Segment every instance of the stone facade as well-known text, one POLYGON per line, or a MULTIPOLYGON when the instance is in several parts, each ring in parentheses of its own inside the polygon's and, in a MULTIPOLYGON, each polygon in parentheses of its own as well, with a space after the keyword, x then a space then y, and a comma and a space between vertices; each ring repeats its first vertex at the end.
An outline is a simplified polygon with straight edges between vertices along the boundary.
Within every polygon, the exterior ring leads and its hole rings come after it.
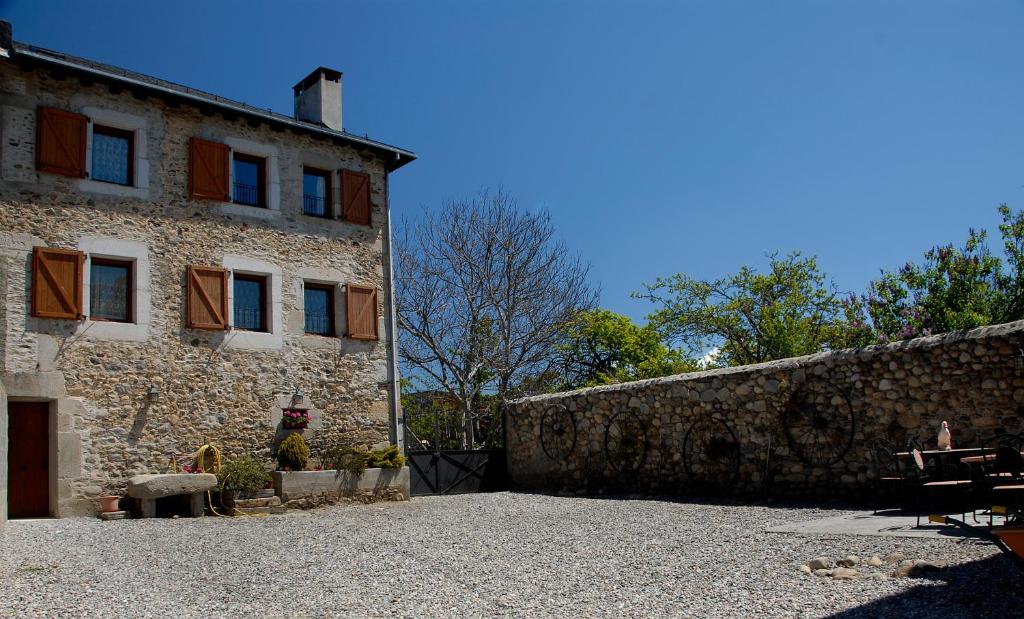
POLYGON ((676 494, 690 493, 801 498, 856 497, 871 492, 872 444, 882 438, 902 447, 910 438, 933 450, 942 420, 949 421, 955 445, 976 445, 998 432, 1024 432, 1024 372, 1020 367, 1020 348, 1024 343, 1023 321, 855 350, 844 350, 742 367, 722 369, 524 399, 512 403, 508 418, 508 467, 514 488, 525 490, 566 491, 617 491, 676 494))
POLYGON ((0 370, 9 398, 52 401, 51 513, 59 516, 96 513, 96 496, 123 492, 129 476, 167 471, 170 457, 186 457, 207 441, 221 448, 226 457, 255 452, 269 458, 284 406, 297 386, 305 393, 305 405, 314 409, 314 423, 304 432, 313 447, 339 441, 367 447, 394 438, 393 375, 389 262, 388 162, 378 152, 206 107, 183 104, 45 70, 29 70, 0 61, 0 297, 0 370), (31 317, 31 253, 34 245, 118 254, 118 247, 136 248, 137 293, 148 306, 132 326, 31 317), (82 113, 117 117, 140 126, 136 148, 136 187, 123 187, 35 171, 36 107, 41 105, 82 113), (272 334, 187 329, 184 278, 188 265, 240 267, 264 264, 272 280, 272 334), (187 178, 190 136, 264 149, 268 155, 268 209, 189 199, 187 178), (345 324, 344 284, 376 286, 381 304, 379 341, 305 335, 303 324, 303 281, 335 284, 337 329, 345 324), (302 215, 304 165, 333 170, 345 169, 369 173, 371 180, 372 227, 302 215), (153 386, 160 394, 154 402, 146 395, 153 386))

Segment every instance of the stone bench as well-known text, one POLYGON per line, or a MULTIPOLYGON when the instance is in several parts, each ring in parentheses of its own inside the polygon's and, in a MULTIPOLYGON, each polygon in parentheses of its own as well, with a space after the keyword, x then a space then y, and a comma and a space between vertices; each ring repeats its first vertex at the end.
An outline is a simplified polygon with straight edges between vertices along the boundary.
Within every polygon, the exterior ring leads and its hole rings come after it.
POLYGON ((156 499, 185 495, 189 497, 190 514, 194 517, 202 516, 204 512, 204 493, 216 487, 217 479, 215 475, 207 473, 199 474, 154 474, 133 476, 128 482, 127 495, 132 498, 138 500, 140 514, 142 518, 156 517, 156 499))

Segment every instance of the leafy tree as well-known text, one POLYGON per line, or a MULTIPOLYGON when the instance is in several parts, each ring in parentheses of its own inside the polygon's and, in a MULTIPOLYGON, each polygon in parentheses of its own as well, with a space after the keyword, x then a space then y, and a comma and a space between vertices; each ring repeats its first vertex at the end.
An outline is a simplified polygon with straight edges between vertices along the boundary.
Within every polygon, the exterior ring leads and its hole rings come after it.
POLYGON ((637 326, 628 317, 603 309, 599 309, 580 313, 569 328, 567 338, 559 347, 565 356, 564 361, 565 372, 563 388, 576 388, 651 378, 690 371, 697 369, 697 363, 684 361, 680 353, 669 349, 663 344, 657 331, 650 326, 637 326))
POLYGON ((880 278, 870 283, 867 295, 847 300, 847 311, 852 324, 872 334, 875 340, 883 342, 1024 319, 1024 212, 1013 213, 1006 205, 1000 205, 999 210, 1002 220, 1000 227, 1007 262, 988 249, 986 231, 970 229, 964 246, 958 248, 951 244, 937 246, 927 251, 920 264, 909 262, 897 271, 883 272, 880 278))
POLYGON ((805 258, 797 251, 780 258, 777 253, 769 255, 769 267, 767 273, 760 273, 748 266, 743 266, 737 274, 714 280, 700 280, 681 273, 644 285, 645 290, 633 296, 648 299, 661 307, 649 316, 650 323, 667 341, 681 344, 692 358, 699 357, 709 350, 718 349, 714 362, 726 365, 742 365, 807 354, 846 345, 853 336, 845 323, 843 303, 833 286, 827 285, 814 257, 805 258))

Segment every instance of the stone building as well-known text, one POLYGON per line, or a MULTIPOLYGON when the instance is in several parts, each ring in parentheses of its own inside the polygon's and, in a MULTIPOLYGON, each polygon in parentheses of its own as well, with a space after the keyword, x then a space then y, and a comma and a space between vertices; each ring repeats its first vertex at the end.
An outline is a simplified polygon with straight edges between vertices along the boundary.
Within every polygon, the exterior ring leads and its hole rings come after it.
POLYGON ((313 413, 305 435, 314 448, 339 442, 367 446, 401 439, 394 343, 388 174, 415 159, 413 153, 344 131, 341 114, 341 73, 320 67, 294 86, 295 117, 286 116, 126 70, 12 41, 10 24, 0 23, 0 324, 0 433, 5 432, 0 508, 14 516, 63 516, 95 513, 99 495, 122 492, 130 475, 167 471, 172 462, 211 442, 228 458, 250 452, 269 458, 281 428, 282 409, 293 403, 313 413))

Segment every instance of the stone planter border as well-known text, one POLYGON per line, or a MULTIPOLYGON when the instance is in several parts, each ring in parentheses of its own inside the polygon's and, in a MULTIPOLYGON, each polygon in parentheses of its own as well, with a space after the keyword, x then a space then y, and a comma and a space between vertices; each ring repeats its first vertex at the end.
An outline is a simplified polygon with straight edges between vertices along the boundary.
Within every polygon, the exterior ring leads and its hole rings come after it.
POLYGON ((368 494, 379 497, 396 489, 404 500, 408 500, 410 496, 410 480, 408 467, 397 469, 368 468, 358 478, 347 471, 328 470, 318 471, 272 471, 275 493, 285 502, 300 498, 324 496, 349 497, 368 494))

